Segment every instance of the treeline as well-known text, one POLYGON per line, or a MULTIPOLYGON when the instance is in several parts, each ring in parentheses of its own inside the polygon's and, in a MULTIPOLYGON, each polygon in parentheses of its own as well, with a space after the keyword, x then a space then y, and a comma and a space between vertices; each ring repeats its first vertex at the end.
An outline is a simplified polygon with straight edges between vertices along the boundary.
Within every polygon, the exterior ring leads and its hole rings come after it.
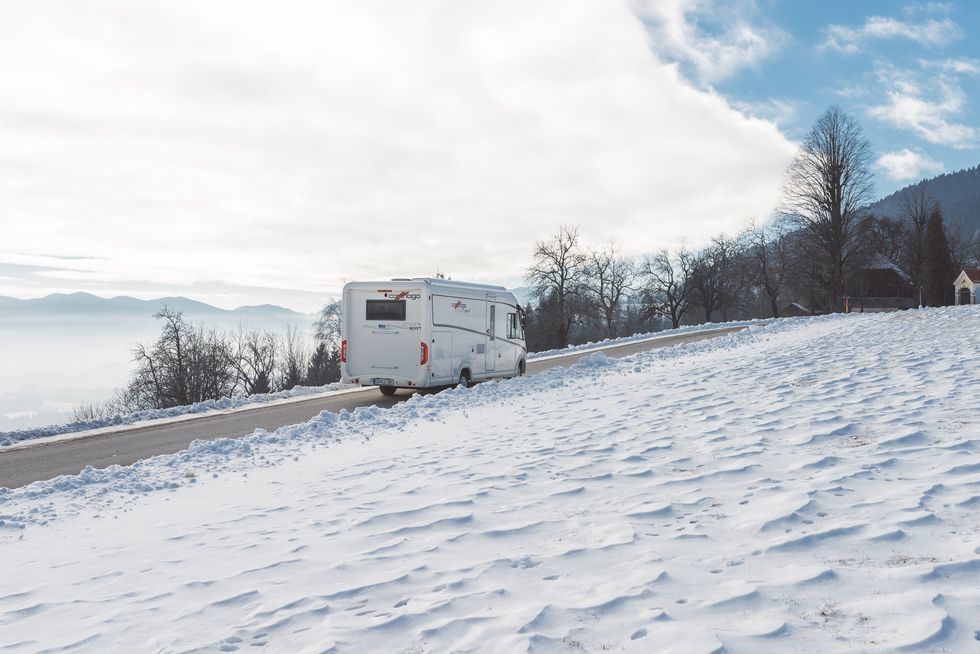
MULTIPOLYGON (((945 226, 942 208, 922 184, 904 194, 895 219, 870 213, 872 150, 855 118, 832 106, 814 125, 787 171, 777 219, 765 223, 753 222, 734 235, 716 235, 705 247, 665 249, 640 257, 625 256, 615 242, 599 249, 584 247, 576 228, 562 227, 552 238, 537 243, 526 275, 531 291, 526 334, 529 351, 539 351, 606 338, 706 322, 837 312, 847 304, 853 311, 892 301, 892 307, 954 304, 953 281, 961 268, 980 259, 978 244, 945 226), (883 294, 882 273, 899 282, 883 294)), ((163 323, 160 337, 151 345, 136 347, 134 371, 128 385, 104 405, 81 407, 75 417, 82 418, 178 406, 241 394, 267 393, 340 380, 341 315, 339 302, 325 306, 315 326, 315 346, 311 351, 294 328, 283 335, 241 328, 233 335, 186 323, 181 314, 165 309, 154 316, 163 323)))
POLYGON ((134 351, 134 369, 126 386, 117 390, 110 400, 100 405, 85 405, 75 409, 75 420, 101 418, 124 413, 181 406, 228 397, 289 390, 299 386, 319 386, 340 380, 340 317, 339 304, 325 306, 315 326, 315 346, 311 348, 295 326, 290 326, 282 333, 239 327, 235 333, 226 333, 187 322, 181 313, 165 307, 153 316, 162 323, 160 336, 151 345, 139 344, 134 351))
POLYGON ((945 217, 953 219, 971 232, 980 228, 980 165, 950 173, 944 173, 932 178, 904 188, 886 197, 872 205, 872 209, 877 213, 896 215, 905 201, 904 196, 910 193, 917 193, 923 189, 941 202, 945 217))
POLYGON ((531 288, 528 334, 528 349, 538 351, 617 336, 705 322, 826 313, 878 304, 940 306, 954 303, 953 282, 961 268, 980 259, 978 244, 946 226, 941 205, 920 185, 904 195, 897 218, 870 214, 872 152, 856 120, 833 106, 817 121, 788 170, 778 217, 765 224, 751 223, 735 235, 717 235, 705 247, 666 249, 641 257, 624 257, 617 243, 598 249, 582 247, 577 228, 562 227, 551 239, 537 243, 526 277, 531 288), (881 280, 889 275, 901 282, 882 297, 881 280))

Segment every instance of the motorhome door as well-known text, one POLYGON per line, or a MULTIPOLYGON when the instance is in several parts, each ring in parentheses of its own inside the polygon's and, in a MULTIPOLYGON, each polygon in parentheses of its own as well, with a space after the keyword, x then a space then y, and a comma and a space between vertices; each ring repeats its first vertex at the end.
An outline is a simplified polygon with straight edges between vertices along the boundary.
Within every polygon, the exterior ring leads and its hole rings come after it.
POLYGON ((486 371, 491 372, 495 371, 496 361, 497 357, 496 342, 496 311, 497 307, 495 303, 496 296, 487 294, 487 339, 485 351, 486 361, 486 371))

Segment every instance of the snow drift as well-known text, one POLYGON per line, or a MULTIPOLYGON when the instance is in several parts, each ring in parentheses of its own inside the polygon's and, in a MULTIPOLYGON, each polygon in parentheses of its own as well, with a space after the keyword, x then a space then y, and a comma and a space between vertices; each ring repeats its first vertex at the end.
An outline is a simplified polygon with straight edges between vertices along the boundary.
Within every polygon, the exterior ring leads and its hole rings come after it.
POLYGON ((264 646, 272 651, 668 651, 701 652, 972 650, 980 646, 980 398, 975 387, 977 307, 782 321, 718 339, 616 359, 593 354, 570 368, 412 399, 392 408, 319 415, 308 423, 234 440, 200 442, 177 454, 0 492, 0 550, 4 582, 0 592, 0 646, 16 652, 42 649, 228 651, 264 646))

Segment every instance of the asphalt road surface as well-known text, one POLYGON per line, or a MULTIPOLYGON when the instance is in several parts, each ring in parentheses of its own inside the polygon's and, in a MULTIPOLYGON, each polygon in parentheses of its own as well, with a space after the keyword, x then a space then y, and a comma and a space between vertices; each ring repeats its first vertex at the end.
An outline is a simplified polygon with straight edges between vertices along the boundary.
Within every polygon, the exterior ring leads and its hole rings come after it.
MULTIPOLYGON (((267 405, 258 404, 246 410, 220 414, 205 414, 178 422, 158 424, 145 424, 128 429, 89 435, 82 431, 66 441, 31 444, 0 452, 0 486, 13 488, 63 475, 76 474, 89 465, 102 469, 114 464, 127 465, 151 456, 178 452, 197 439, 239 438, 261 428, 271 432, 280 427, 305 422, 324 410, 335 412, 373 405, 389 407, 410 397, 415 391, 399 390, 393 397, 385 397, 373 386, 360 391, 294 401, 287 404, 267 405)), ((663 337, 652 341, 611 346, 602 350, 607 356, 621 357, 638 352, 714 338, 739 331, 745 327, 732 327, 663 337)), ((585 354, 574 353, 560 358, 528 362, 527 373, 534 374, 552 367, 572 365, 585 354)))

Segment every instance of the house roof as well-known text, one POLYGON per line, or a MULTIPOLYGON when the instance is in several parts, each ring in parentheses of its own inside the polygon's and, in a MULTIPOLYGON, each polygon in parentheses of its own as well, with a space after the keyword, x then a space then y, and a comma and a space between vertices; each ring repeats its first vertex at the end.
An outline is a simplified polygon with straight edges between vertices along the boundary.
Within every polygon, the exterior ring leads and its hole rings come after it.
POLYGON ((976 283, 980 283, 980 269, 976 268, 964 268, 961 274, 965 274, 972 282, 976 283))
POLYGON ((865 270, 887 270, 892 271, 902 278, 903 281, 911 283, 911 277, 901 268, 887 257, 880 255, 873 260, 871 264, 866 267, 865 270))

